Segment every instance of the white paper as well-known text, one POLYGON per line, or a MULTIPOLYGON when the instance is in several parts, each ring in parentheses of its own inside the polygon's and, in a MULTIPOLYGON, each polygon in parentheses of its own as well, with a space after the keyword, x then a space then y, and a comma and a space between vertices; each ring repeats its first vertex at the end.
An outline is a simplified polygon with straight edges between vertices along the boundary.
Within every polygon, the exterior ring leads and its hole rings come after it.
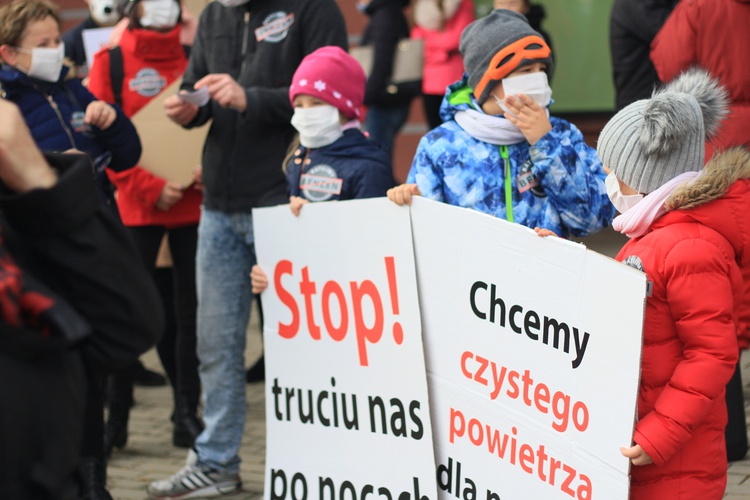
POLYGON ((114 27, 107 27, 105 28, 99 28, 87 29, 82 31, 82 38, 86 59, 89 66, 92 66, 94 54, 106 46, 114 27))
POLYGON ((203 87, 191 92, 182 90, 176 95, 184 101, 195 105, 201 107, 205 105, 209 102, 210 98, 207 87, 203 87))

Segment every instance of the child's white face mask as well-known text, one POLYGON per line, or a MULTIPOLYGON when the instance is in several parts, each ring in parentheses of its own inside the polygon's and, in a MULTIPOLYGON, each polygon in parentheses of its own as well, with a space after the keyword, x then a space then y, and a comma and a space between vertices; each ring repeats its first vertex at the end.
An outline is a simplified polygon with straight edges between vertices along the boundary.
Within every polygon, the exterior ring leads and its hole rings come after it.
POLYGON ((620 214, 623 214, 627 211, 632 208, 644 198, 644 195, 639 193, 630 195, 625 195, 621 192, 619 182, 613 171, 607 175, 605 182, 607 193, 612 203, 620 214))
POLYGON ((333 143, 343 135, 342 127, 339 118, 339 110, 333 106, 329 105, 323 105, 306 108, 295 107, 291 122, 294 127, 299 133, 300 143, 307 148, 319 148, 333 143))
MULTIPOLYGON (((516 96, 520 94, 526 95, 543 108, 547 107, 551 100, 552 91, 548 83, 547 73, 541 71, 539 72, 510 77, 502 80, 503 89, 505 96, 516 96)), ((506 113, 510 113, 502 100, 493 95, 497 103, 506 113)))

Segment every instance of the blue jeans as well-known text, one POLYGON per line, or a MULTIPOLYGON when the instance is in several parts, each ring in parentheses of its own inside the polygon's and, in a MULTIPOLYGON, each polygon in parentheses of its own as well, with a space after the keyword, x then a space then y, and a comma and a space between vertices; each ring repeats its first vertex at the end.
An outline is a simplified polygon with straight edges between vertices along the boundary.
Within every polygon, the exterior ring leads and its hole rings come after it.
POLYGON ((390 152, 392 152, 395 137, 406 121, 411 107, 407 104, 402 106, 394 107, 386 107, 370 106, 368 108, 365 120, 365 128, 369 134, 369 138, 385 147, 390 152))
POLYGON ((197 350, 200 363, 200 376, 203 388, 203 414, 205 428, 196 440, 198 464, 231 473, 238 473, 240 461, 239 453, 246 414, 245 362, 246 330, 249 319, 252 294, 249 274, 252 266, 256 261, 251 213, 228 213, 203 209, 198 231, 197 270, 198 311, 197 318, 197 350))

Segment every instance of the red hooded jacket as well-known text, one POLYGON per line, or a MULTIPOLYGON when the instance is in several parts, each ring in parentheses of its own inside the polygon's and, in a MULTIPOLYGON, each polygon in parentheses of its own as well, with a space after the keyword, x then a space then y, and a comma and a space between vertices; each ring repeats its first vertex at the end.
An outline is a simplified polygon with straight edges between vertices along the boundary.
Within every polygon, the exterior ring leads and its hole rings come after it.
POLYGON ((743 289, 742 267, 750 266, 750 220, 740 215, 750 212, 750 155, 744 149, 734 149, 713 159, 692 186, 676 190, 666 203, 673 209, 653 223, 647 234, 627 242, 616 258, 644 271, 650 284, 644 323, 641 380, 638 397, 638 417, 633 438, 654 461, 651 465, 631 467, 631 500, 697 500, 720 499, 726 488, 727 466, 724 431, 727 420, 724 390, 735 369, 738 359, 737 337, 743 289))
MULTIPOLYGON (((662 82, 670 81, 680 73, 691 66, 700 66, 717 78, 730 94, 731 110, 712 145, 719 150, 738 145, 750 146, 750 65, 746 64, 750 42, 750 0, 682 0, 677 5, 653 41, 651 47, 651 58, 662 82)), ((707 159, 711 157, 710 144, 707 159)))
MULTIPOLYGON (((125 29, 119 43, 122 53, 123 62, 122 107, 125 114, 130 118, 175 80, 181 77, 188 62, 179 39, 180 30, 179 26, 166 33, 143 29, 125 29)), ((183 190, 183 197, 167 211, 156 209, 156 204, 167 180, 153 174, 139 165, 126 171, 118 172, 106 171, 117 190, 117 203, 123 223, 128 226, 160 225, 173 228, 198 223, 203 193, 191 186, 183 190)), ((99 99, 112 103, 114 99, 110 74, 110 55, 108 49, 96 53, 89 75, 89 91, 99 99)), ((165 127, 175 126, 164 116, 165 127)))

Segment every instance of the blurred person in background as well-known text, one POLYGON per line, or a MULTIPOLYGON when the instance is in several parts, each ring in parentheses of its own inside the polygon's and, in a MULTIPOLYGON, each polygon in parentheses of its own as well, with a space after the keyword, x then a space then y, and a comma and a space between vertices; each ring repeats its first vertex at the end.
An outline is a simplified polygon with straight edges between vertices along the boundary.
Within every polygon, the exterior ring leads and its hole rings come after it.
MULTIPOLYGON (((105 170, 123 171, 135 166, 141 154, 140 140, 132 124, 119 107, 98 100, 86 90, 78 79, 66 79, 69 69, 63 65, 64 49, 60 29, 60 19, 57 7, 45 0, 15 0, 0 8, 0 84, 3 88, 3 96, 18 105, 37 145, 41 150, 57 152, 75 150, 85 153, 93 160, 94 166, 91 172, 97 183, 101 200, 116 216, 117 210, 105 170)), ((89 366, 86 420, 81 463, 84 495, 97 499, 110 499, 105 487, 105 464, 103 440, 104 425, 103 421, 104 385, 110 365, 89 366)), ((132 334, 134 339, 151 331, 151 327, 146 325, 146 331, 132 334)))
POLYGON ((401 86, 391 83, 397 45, 401 39, 409 38, 409 26, 403 10, 409 5, 409 0, 358 0, 358 8, 370 19, 362 37, 361 45, 373 47, 373 59, 372 68, 366 83, 364 103, 367 108, 365 120, 365 127, 371 139, 380 144, 391 153, 395 138, 407 119, 412 99, 420 92, 420 88, 412 86, 401 86))
POLYGON ((239 453, 246 414, 246 380, 244 356, 252 296, 250 272, 255 260, 252 208, 282 204, 288 201, 286 183, 281 165, 295 132, 290 122, 293 111, 289 98, 289 88, 293 75, 304 56, 323 46, 334 45, 348 49, 344 18, 334 0, 218 0, 208 4, 202 13, 182 85, 184 92, 205 89, 210 99, 199 107, 174 95, 165 100, 165 112, 175 123, 189 128, 211 123, 204 149, 201 174, 204 200, 199 227, 197 259, 198 319, 197 345, 203 394, 203 417, 205 426, 188 455, 185 467, 169 478, 153 482, 146 488, 151 498, 160 499, 221 496, 242 490, 239 453))
POLYGON ((678 0, 615 0, 610 15, 610 50, 612 62, 616 109, 620 110, 635 101, 648 98, 660 81, 649 56, 650 44, 676 4, 678 0))
POLYGON ((460 34, 475 18, 473 0, 417 0, 413 8, 414 25, 410 36, 415 39, 422 39, 424 43, 424 54, 422 92, 423 105, 429 129, 437 128, 442 122, 439 112, 447 87, 461 78, 464 70, 462 58, 459 49, 460 34))
MULTIPOLYGON (((49 154, 45 157, 39 151, 17 106, 0 98, 0 282, 0 384, 0 487, 4 500, 70 500, 111 498, 104 488, 93 490, 90 475, 104 473, 92 466, 86 442, 97 442, 101 450, 101 424, 96 435, 88 431, 91 386, 100 384, 99 372, 130 363, 155 343, 164 323, 155 288, 122 226, 100 202, 91 172, 91 159, 82 154, 49 154)), ((101 401, 98 408, 101 421, 101 401)))
MULTIPOLYGON (((157 350, 173 389, 173 445, 190 449, 203 427, 198 414, 200 387, 196 349, 196 309, 195 260, 202 194, 195 185, 182 186, 148 172, 146 164, 120 172, 107 172, 117 191, 117 202, 122 221, 135 241, 145 265, 155 277, 157 256, 162 241, 166 234, 172 261, 171 272, 168 277, 174 285, 161 295, 173 300, 173 304, 165 303, 165 310, 170 316, 157 350)), ((182 27, 179 0, 134 0, 127 3, 126 14, 129 25, 122 33, 117 46, 97 52, 89 77, 88 89, 98 98, 121 106, 126 115, 131 117, 182 75, 188 62, 180 38, 182 27)), ((105 451, 109 456, 113 447, 122 448, 127 443, 129 414, 133 401, 133 382, 140 365, 136 364, 112 374, 108 418, 105 430, 105 451)))

